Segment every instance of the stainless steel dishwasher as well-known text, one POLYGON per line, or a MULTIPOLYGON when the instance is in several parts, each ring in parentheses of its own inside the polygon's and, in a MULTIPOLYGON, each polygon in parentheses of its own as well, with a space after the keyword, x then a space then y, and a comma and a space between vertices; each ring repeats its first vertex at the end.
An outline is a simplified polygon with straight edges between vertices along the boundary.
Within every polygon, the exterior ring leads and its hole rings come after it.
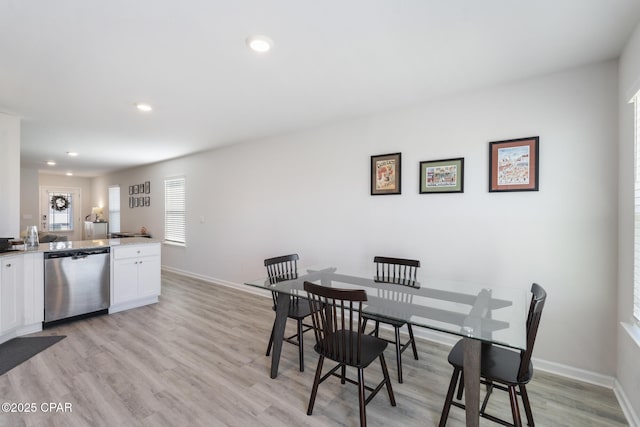
POLYGON ((110 296, 110 248, 64 250, 44 253, 44 270, 45 274, 44 287, 44 324, 82 315, 106 313, 109 306, 110 296))

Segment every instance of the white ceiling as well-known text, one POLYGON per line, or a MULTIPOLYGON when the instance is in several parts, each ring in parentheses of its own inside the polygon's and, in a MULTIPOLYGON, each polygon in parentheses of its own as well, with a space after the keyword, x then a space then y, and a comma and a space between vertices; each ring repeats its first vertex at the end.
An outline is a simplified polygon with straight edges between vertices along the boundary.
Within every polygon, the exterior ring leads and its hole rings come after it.
POLYGON ((22 117, 22 166, 61 174, 71 169, 77 176, 96 176, 105 172, 176 157, 218 146, 283 133, 329 122, 417 104, 436 96, 496 84, 618 57, 635 24, 640 20, 640 0, 261 0, 0 0, 0 111, 22 117), (263 56, 246 49, 245 39, 252 34, 265 34, 275 41, 274 50, 263 56), (154 105, 152 114, 138 113, 133 104, 142 101, 154 105), (75 150, 81 155, 71 159, 64 153, 75 150), (43 165, 49 159, 59 162, 54 168, 43 165))

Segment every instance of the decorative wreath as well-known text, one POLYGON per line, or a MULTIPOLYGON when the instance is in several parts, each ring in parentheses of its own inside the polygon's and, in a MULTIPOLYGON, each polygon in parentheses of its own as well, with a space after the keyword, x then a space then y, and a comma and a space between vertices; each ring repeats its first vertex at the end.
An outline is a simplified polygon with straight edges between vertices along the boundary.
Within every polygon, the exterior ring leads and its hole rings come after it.
POLYGON ((69 200, 66 196, 62 195, 57 195, 52 197, 51 205, 52 209, 56 210, 57 211, 62 211, 66 210, 69 206, 69 200))

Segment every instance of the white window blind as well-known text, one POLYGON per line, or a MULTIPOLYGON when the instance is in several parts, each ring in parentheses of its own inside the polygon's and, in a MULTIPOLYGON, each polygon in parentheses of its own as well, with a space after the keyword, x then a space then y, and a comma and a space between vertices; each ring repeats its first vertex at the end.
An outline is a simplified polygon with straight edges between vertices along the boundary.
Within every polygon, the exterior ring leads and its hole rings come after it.
POLYGON ((186 243, 185 238, 185 223, 186 219, 185 210, 185 178, 183 177, 165 179, 164 183, 165 203, 165 220, 164 224, 165 238, 165 242, 184 245, 186 243))
POLYGON ((120 186, 110 186, 108 189, 108 201, 109 223, 109 231, 117 233, 121 231, 120 226, 120 186))
POLYGON ((633 98, 635 117, 635 154, 634 175, 635 177, 634 192, 634 277, 633 314, 637 322, 640 322, 640 92, 633 98))

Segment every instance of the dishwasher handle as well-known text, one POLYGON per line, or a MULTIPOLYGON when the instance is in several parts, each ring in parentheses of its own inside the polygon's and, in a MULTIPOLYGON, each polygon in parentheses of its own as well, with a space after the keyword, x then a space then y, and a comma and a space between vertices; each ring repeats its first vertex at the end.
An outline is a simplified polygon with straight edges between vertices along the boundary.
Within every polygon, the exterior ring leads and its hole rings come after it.
POLYGON ((45 252, 44 257, 46 259, 53 259, 70 257, 75 260, 76 259, 81 259, 91 255, 106 254, 110 254, 110 247, 100 248, 70 250, 66 250, 51 252, 45 252))

